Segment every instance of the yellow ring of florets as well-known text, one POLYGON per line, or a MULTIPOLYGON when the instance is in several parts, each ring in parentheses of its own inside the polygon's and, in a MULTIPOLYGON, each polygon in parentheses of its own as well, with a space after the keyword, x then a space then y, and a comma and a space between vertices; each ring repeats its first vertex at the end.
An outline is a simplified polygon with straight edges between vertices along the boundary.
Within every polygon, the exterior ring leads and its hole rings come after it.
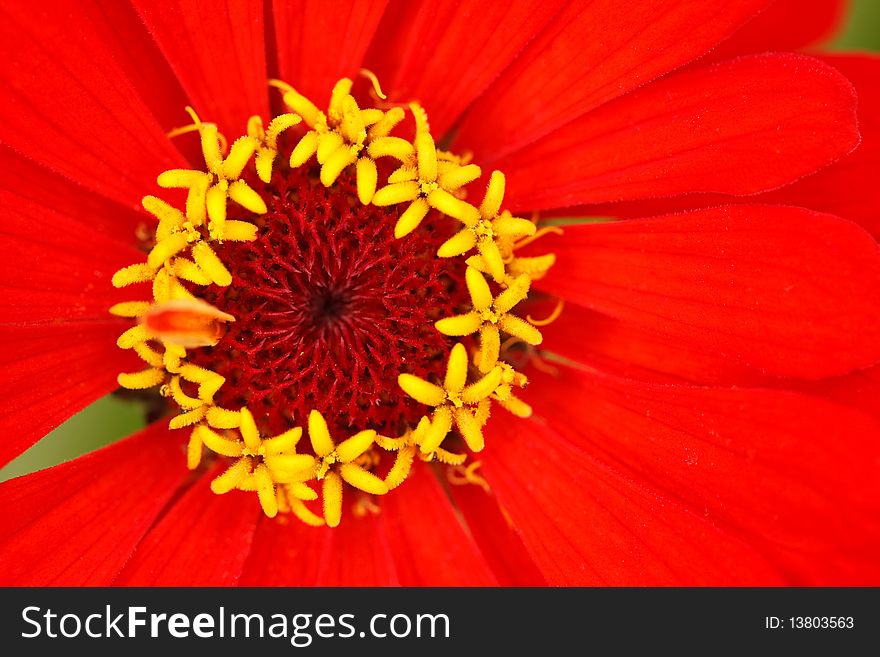
POLYGON ((265 129, 259 116, 250 118, 246 133, 227 148, 214 123, 203 123, 190 107, 193 124, 171 132, 198 131, 207 170, 169 170, 158 175, 159 186, 188 190, 183 211, 154 196, 144 196, 143 207, 158 219, 155 241, 146 261, 120 269, 111 280, 116 287, 152 281, 152 301, 123 302, 110 308, 112 314, 142 320, 119 337, 118 347, 133 350, 148 366, 140 372, 119 374, 118 383, 129 390, 161 386, 160 393, 174 401, 182 412, 170 421, 170 428, 192 427, 187 452, 187 467, 198 468, 204 449, 235 460, 210 486, 217 495, 236 489, 256 492, 266 516, 288 511, 309 525, 337 526, 341 518, 343 482, 370 495, 382 495, 404 483, 417 456, 451 466, 451 480, 487 485, 475 472, 479 462, 463 467, 468 455, 449 452, 441 446, 455 425, 471 453, 484 449, 482 429, 488 419, 492 399, 519 417, 529 417, 531 408, 513 395, 513 388, 525 386, 527 378, 501 359, 501 332, 530 345, 539 345, 543 337, 533 323, 510 313, 527 296, 532 281, 543 276, 555 260, 552 254, 535 258, 516 258, 515 249, 538 236, 535 223, 501 210, 506 183, 502 172, 494 170, 479 208, 465 201, 465 186, 481 177, 480 167, 452 154, 437 150, 425 110, 415 103, 408 104, 417 128, 412 142, 390 134, 406 115, 402 107, 361 109, 351 94, 352 80, 342 79, 334 86, 326 114, 287 83, 273 80, 269 84, 280 89, 289 112, 274 117, 265 129), (344 171, 354 165, 359 202, 379 206, 406 204, 393 231, 399 240, 416 229, 432 208, 461 222, 462 229, 438 248, 438 258, 467 256, 466 282, 473 309, 468 313, 439 320, 434 327, 446 336, 461 337, 479 333, 479 349, 469 355, 462 342, 452 348, 442 386, 406 373, 397 380, 404 393, 433 410, 399 437, 381 436, 368 429, 335 443, 319 410, 311 410, 307 430, 314 455, 295 452, 303 431, 297 426, 277 436, 261 436, 250 410, 217 407, 213 398, 226 381, 220 374, 187 362, 187 350, 217 343, 223 323, 235 319, 198 299, 182 284, 230 286, 232 275, 210 245, 215 242, 256 240, 257 226, 225 217, 229 199, 256 215, 268 212, 264 201, 240 176, 252 158, 258 178, 268 183, 278 155, 279 134, 300 122, 309 128, 290 153, 289 166, 298 168, 316 156, 322 184, 330 188, 344 171), (396 453, 394 463, 383 480, 371 471, 373 449, 396 453), (377 158, 394 158, 401 164, 379 188, 377 158), (308 481, 322 481, 323 519, 303 504, 318 497, 308 481), (180 381, 196 386, 197 396, 186 395, 180 381), (468 383, 471 361, 481 376, 468 383), (503 289, 493 296, 486 275, 503 289))

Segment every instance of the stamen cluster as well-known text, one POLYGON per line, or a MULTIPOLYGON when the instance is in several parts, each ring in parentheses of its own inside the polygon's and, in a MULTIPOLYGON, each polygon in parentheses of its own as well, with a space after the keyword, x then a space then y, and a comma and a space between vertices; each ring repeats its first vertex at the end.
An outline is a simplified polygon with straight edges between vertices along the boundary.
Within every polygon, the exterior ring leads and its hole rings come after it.
MULTIPOLYGON (((481 177, 481 168, 462 157, 438 149, 430 131, 427 114, 418 104, 361 108, 352 94, 352 81, 344 78, 334 86, 326 113, 287 84, 274 80, 289 111, 273 118, 265 128, 260 117, 251 117, 245 134, 228 146, 214 124, 203 122, 187 107, 200 138, 206 170, 170 170, 158 175, 159 186, 187 191, 183 210, 155 196, 144 196, 143 207, 159 221, 146 261, 123 268, 112 278, 115 287, 151 282, 152 299, 115 304, 111 313, 140 320, 120 336, 117 346, 134 351, 147 365, 143 371, 119 374, 119 385, 131 389, 156 388, 180 410, 170 421, 171 429, 190 427, 187 466, 196 469, 207 455, 229 459, 228 467, 211 485, 218 495, 235 489, 255 492, 267 516, 288 511, 309 525, 339 525, 345 485, 359 492, 358 508, 376 508, 367 497, 383 495, 406 481, 416 457, 448 465, 457 478, 485 486, 467 455, 484 449, 483 431, 493 401, 519 417, 528 417, 532 410, 513 393, 528 383, 525 376, 504 360, 504 345, 514 340, 533 346, 542 343, 537 324, 512 313, 527 298, 532 281, 543 276, 555 260, 552 255, 521 259, 514 251, 537 236, 535 223, 503 211, 504 174, 493 171, 479 207, 466 201, 466 187, 481 177), (461 225, 436 250, 437 259, 460 259, 467 305, 425 327, 448 349, 444 375, 399 372, 395 393, 427 408, 417 419, 403 416, 376 428, 349 425, 339 438, 337 415, 331 427, 325 418, 330 404, 309 396, 308 445, 305 452, 297 452, 304 431, 283 413, 270 422, 264 405, 221 406, 216 400, 228 382, 228 371, 211 365, 212 352, 232 322, 243 319, 229 313, 235 304, 223 304, 223 289, 233 295, 239 263, 222 256, 246 251, 224 248, 225 242, 260 244, 258 237, 274 216, 255 179, 267 184, 285 168, 315 172, 324 189, 353 190, 352 204, 397 209, 393 232, 395 240, 417 239, 414 231, 433 230, 428 214, 435 211, 461 225), (413 139, 392 135, 406 117, 408 109, 415 127, 413 139), (321 482, 323 515, 316 515, 305 503, 319 498, 309 482, 321 482), (287 138, 297 136, 284 165, 277 164, 287 138), (278 417, 287 417, 291 423, 278 432, 278 417)), ((248 248, 249 258, 260 258, 259 250, 248 248)))

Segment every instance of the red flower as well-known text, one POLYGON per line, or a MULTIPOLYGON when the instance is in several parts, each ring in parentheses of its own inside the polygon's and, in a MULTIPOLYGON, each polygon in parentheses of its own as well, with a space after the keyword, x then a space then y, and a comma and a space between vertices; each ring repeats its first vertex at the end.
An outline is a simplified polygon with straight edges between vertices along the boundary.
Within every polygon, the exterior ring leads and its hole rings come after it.
POLYGON ((527 369, 531 383, 521 396, 535 409, 529 421, 498 411, 486 428, 481 472, 491 492, 476 486, 444 486, 429 466, 418 466, 400 490, 377 499, 380 510, 327 529, 262 516, 252 494, 213 495, 208 484, 225 469, 219 461, 193 476, 183 467, 185 437, 160 420, 136 435, 78 460, 0 484, 2 584, 877 584, 880 580, 878 397, 880 390, 880 257, 876 195, 868 176, 877 169, 878 58, 753 52, 806 47, 826 35, 842 3, 822 2, 803 13, 796 2, 535 2, 343 2, 158 3, 123 3, 48 3, 0 8, 5 103, 0 107, 3 219, 3 462, 8 461, 69 416, 117 387, 117 373, 139 367, 114 342, 127 325, 106 315, 111 304, 131 299, 109 285, 115 270, 144 259, 137 237, 152 220, 139 206, 160 172, 200 161, 166 137, 188 103, 230 135, 241 134, 250 115, 271 116, 266 79, 278 76, 312 99, 325 99, 336 80, 366 67, 375 72, 393 101, 417 99, 429 114, 433 135, 447 134, 455 152, 471 151, 484 172, 505 171, 509 210, 572 217, 619 217, 627 221, 564 221, 564 235, 545 236, 534 248, 555 253, 557 265, 534 287, 567 300, 560 319, 542 329, 551 367, 527 369))

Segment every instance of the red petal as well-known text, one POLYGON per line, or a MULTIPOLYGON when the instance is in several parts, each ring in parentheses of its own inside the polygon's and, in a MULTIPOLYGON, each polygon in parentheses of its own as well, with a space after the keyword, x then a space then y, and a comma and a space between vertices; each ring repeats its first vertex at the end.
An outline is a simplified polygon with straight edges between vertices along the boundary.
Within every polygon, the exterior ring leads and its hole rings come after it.
MULTIPOLYGON (((225 495, 216 495, 210 489, 210 481, 224 470, 223 466, 218 466, 205 474, 174 504, 144 538, 114 583, 123 586, 230 586, 236 584, 241 574, 244 562, 248 554, 261 510, 255 494, 236 492, 225 495)), ((167 467, 172 468, 179 464, 167 463, 167 467)))
MULTIPOLYGON (((719 528, 700 511, 681 503, 675 496, 648 486, 649 482, 597 457, 601 452, 572 444, 542 420, 525 422, 499 412, 490 424, 484 468, 492 486, 550 585, 666 585, 779 584, 779 577, 764 559, 736 536, 719 528)), ((584 418, 577 416, 576 430, 584 431, 584 418)), ((570 389, 555 391, 569 397, 570 389)))
POLYGON ((807 382, 798 386, 798 389, 836 401, 841 404, 856 408, 867 414, 880 418, 880 365, 872 367, 845 375, 815 382, 807 382))
POLYGON ((294 517, 283 515, 273 520, 263 519, 258 527, 250 557, 246 563, 240 584, 244 586, 387 586, 399 584, 386 538, 380 530, 378 518, 369 515, 360 519, 347 512, 338 528, 333 529, 308 527, 294 517))
POLYGON ((859 224, 880 238, 880 221, 874 184, 880 165, 880 92, 880 58, 869 55, 840 55, 821 58, 827 63, 842 71, 855 86, 858 96, 859 128, 862 140, 855 150, 838 161, 814 174, 774 191, 752 198, 712 194, 695 194, 667 199, 657 199, 570 208, 558 213, 570 216, 589 216, 642 217, 725 204, 757 201, 795 205, 838 215, 859 224))
MULTIPOLYGON (((880 427, 874 419, 845 407, 797 393, 754 389, 719 389, 644 384, 602 375, 566 370, 557 382, 538 373, 528 393, 541 419, 513 439, 510 431, 487 444, 501 454, 506 477, 517 471, 546 473, 526 479, 537 488, 553 490, 553 478, 573 480, 592 456, 620 471, 616 487, 625 489, 630 479, 659 502, 647 522, 664 521, 686 507, 709 526, 739 537, 762 553, 794 584, 876 584, 880 579, 876 556, 880 543, 880 493, 875 482, 880 453, 876 439, 880 427), (552 458, 565 454, 566 462, 541 463, 546 449, 535 450, 534 429, 548 435, 552 458)), ((583 523, 570 531, 580 544, 604 555, 598 545, 615 539, 627 544, 632 540, 622 530, 583 523)), ((682 568, 692 568, 691 556, 630 521, 625 529, 644 536, 668 562, 682 568)), ((572 525, 585 510, 569 511, 563 480, 555 484, 560 498, 547 500, 557 524, 572 525)), ((763 578, 747 564, 730 564, 730 578, 736 583, 763 578)), ((702 544, 707 552, 721 547, 711 535, 702 537, 692 529, 682 532, 681 538, 702 544)), ((540 526, 545 509, 532 509, 525 523, 510 509, 518 527, 540 526)), ((521 498, 514 485, 493 476, 493 485, 521 498)), ((707 572, 697 583, 722 583, 725 579, 707 572)), ((598 499, 597 487, 580 481, 580 488, 598 499)), ((618 506, 600 497, 596 502, 613 511, 618 506)), ((631 566, 620 575, 640 576, 631 566)), ((529 512, 526 502, 520 501, 520 513, 529 512)))
POLYGON ((795 50, 815 45, 830 39, 842 24, 847 10, 848 0, 811 0, 807 11, 802 0, 777 0, 773 4, 721 45, 711 54, 711 58, 719 60, 743 54, 771 51, 782 51, 795 50))
POLYGON ((0 434, 5 437, 0 447, 0 466, 17 456, 50 431, 94 401, 117 388, 116 375, 122 371, 135 371, 143 367, 131 353, 116 348, 115 340, 125 327, 114 321, 83 322, 22 327, 0 325, 0 342, 10 346, 0 358, 0 434))
POLYGON ((512 208, 529 210, 699 192, 750 194, 774 188, 814 171, 851 151, 858 144, 853 87, 835 70, 814 59, 795 55, 767 55, 750 57, 672 75, 610 103, 555 131, 539 142, 491 164, 508 174, 508 201, 512 208))
POLYGON ((875 241, 859 227, 838 218, 797 208, 745 205, 716 208, 653 219, 567 227, 564 237, 547 238, 539 246, 557 253, 559 263, 539 286, 564 298, 691 346, 715 350, 744 365, 765 370, 767 375, 815 378, 836 375, 880 361, 880 251, 875 241))
POLYGON ((732 3, 722 0, 695 2, 676 0, 645 2, 638 0, 602 0, 598 2, 568 4, 524 50, 468 112, 456 137, 456 144, 475 152, 477 161, 493 160, 533 142, 588 111, 702 55, 735 30, 769 2, 765 0, 732 3))
POLYGON ((415 3, 404 0, 391 0, 366 59, 366 66, 376 73, 390 99, 405 102, 417 99, 429 113, 433 135, 442 135, 471 102, 507 67, 521 49, 546 25, 561 6, 559 0, 522 0, 516 3, 487 3, 483 0, 447 0, 415 3))
POLYGON ((131 3, 112 0, 99 0, 95 3, 73 2, 68 1, 71 13, 64 18, 77 22, 75 28, 68 23, 70 32, 85 38, 86 30, 80 31, 79 26, 85 24, 90 38, 97 38, 112 49, 114 60, 123 68, 125 75, 165 130, 178 126, 185 117, 181 112, 187 103, 186 95, 176 77, 153 39, 149 34, 131 3))
POLYGON ((0 560, 4 564, 0 577, 3 585, 58 586, 108 585, 187 475, 178 436, 170 434, 162 423, 149 427, 135 436, 70 462, 0 484, 0 508, 4 521, 0 530, 0 560))
POLYGON ((115 290, 110 281, 114 272, 126 265, 143 260, 143 255, 131 246, 106 236, 83 222, 86 217, 72 218, 56 212, 43 204, 0 192, 4 217, 0 235, 0 249, 5 255, 0 261, 0 280, 4 281, 4 295, 0 303, 4 322, 58 322, 65 319, 97 318, 106 319, 110 305, 133 296, 131 290, 115 290))
POLYGON ((546 586, 547 582, 528 552, 506 513, 499 505, 494 495, 486 492, 476 485, 449 486, 449 494, 467 523, 468 528, 501 586, 546 586))
MULTIPOLYGON (((110 236, 102 226, 115 205, 121 226, 128 212, 108 201, 83 202, 81 215, 67 216, 54 208, 76 214, 78 202, 97 197, 66 183, 54 188, 57 176, 27 165, 11 168, 7 186, 22 182, 20 195, 0 188, 0 205, 4 217, 0 235, 0 249, 5 255, 0 261, 0 280, 4 281, 0 312, 3 318, 0 339, 10 347, 0 359, 0 396, 4 410, 0 428, 7 437, 0 449, 0 462, 6 462, 86 405, 116 388, 116 376, 120 371, 140 369, 137 359, 117 348, 114 341, 132 322, 113 318, 107 312, 112 303, 133 297, 130 291, 115 290, 109 282, 114 270, 144 258, 140 252, 110 236), (46 184, 41 193, 39 182, 46 184), (31 180, 29 174, 41 174, 31 180)), ((7 162, 22 164, 14 157, 6 157, 7 162)))
MULTIPOLYGON (((230 140, 245 133, 248 117, 256 114, 268 118, 268 95, 262 0, 228 0, 206 4, 197 0, 169 0, 160 5, 142 0, 134 0, 134 4, 187 93, 202 120, 216 122, 230 140)), ((189 122, 181 107, 180 125, 189 122)))
POLYGON ((100 25, 89 22, 89 14, 74 8, 67 12, 51 7, 26 3, 6 3, 0 13, 0 34, 6 54, 0 63, 0 83, 5 101, 0 108, 0 140, 41 163, 102 194, 130 207, 137 207, 141 196, 155 189, 156 173, 164 169, 183 166, 185 162, 169 141, 148 107, 128 80, 125 69, 116 61, 118 47, 100 31, 100 25))
POLYGON ((287 0, 273 0, 273 12, 280 77, 320 106, 328 100, 334 84, 343 77, 355 79, 361 66, 363 58, 377 28, 388 0, 362 0, 356 3, 345 0, 301 0, 294 5, 287 0))
MULTIPOLYGON (((7 146, 0 144, 0 171, 4 172, 0 186, 0 206, 5 207, 9 204, 19 204, 31 208, 45 208, 80 222, 84 226, 104 235, 126 243, 126 249, 135 244, 135 232, 139 223, 149 221, 148 214, 132 210, 95 193, 23 156, 7 146)), ((39 213, 31 219, 38 222, 39 213)), ((29 233, 33 235, 37 232, 32 229, 29 233)))
POLYGON ((858 223, 880 238, 880 204, 876 188, 877 174, 880 169, 880 55, 855 55, 822 57, 824 61, 841 71, 855 86, 858 96, 859 129, 863 139, 857 149, 851 154, 814 175, 762 197, 761 201, 798 205, 838 215, 858 223))
MULTIPOLYGON (((541 330, 544 339, 542 348, 571 360, 619 375, 646 381, 669 382, 691 381, 703 384, 753 386, 766 384, 771 378, 732 359, 729 355, 709 346, 671 339, 667 336, 590 310, 575 303, 567 302, 559 319, 541 330)), ((535 315, 541 317, 549 314, 550 304, 544 304, 549 308, 535 315)))
POLYGON ((417 467, 401 488, 377 500, 381 508, 380 515, 357 518, 348 512, 337 529, 306 527, 293 517, 261 522, 251 555, 242 577, 241 585, 328 586, 448 586, 493 585, 496 581, 481 553, 457 517, 449 501, 428 467, 417 467))
POLYGON ((396 569, 400 584, 406 586, 485 586, 498 584, 484 557, 456 514, 449 500, 429 467, 417 467, 403 485, 382 499, 382 512, 379 518, 383 532, 394 556, 396 569))

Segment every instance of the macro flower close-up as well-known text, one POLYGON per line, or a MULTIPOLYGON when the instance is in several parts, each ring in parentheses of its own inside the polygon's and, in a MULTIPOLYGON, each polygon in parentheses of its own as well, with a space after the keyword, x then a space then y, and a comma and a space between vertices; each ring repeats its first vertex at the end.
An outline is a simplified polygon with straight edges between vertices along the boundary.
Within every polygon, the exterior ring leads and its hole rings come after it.
POLYGON ((875 183, 880 165, 880 60, 876 54, 823 52, 850 5, 842 0, 727 0, 357 0, 54 0, 32 4, 0 1, 2 103, 0 107, 2 330, 1 466, 108 394, 138 410, 143 429, 92 452, 0 483, 0 584, 23 586, 692 586, 879 585, 880 573, 880 204, 875 183))

